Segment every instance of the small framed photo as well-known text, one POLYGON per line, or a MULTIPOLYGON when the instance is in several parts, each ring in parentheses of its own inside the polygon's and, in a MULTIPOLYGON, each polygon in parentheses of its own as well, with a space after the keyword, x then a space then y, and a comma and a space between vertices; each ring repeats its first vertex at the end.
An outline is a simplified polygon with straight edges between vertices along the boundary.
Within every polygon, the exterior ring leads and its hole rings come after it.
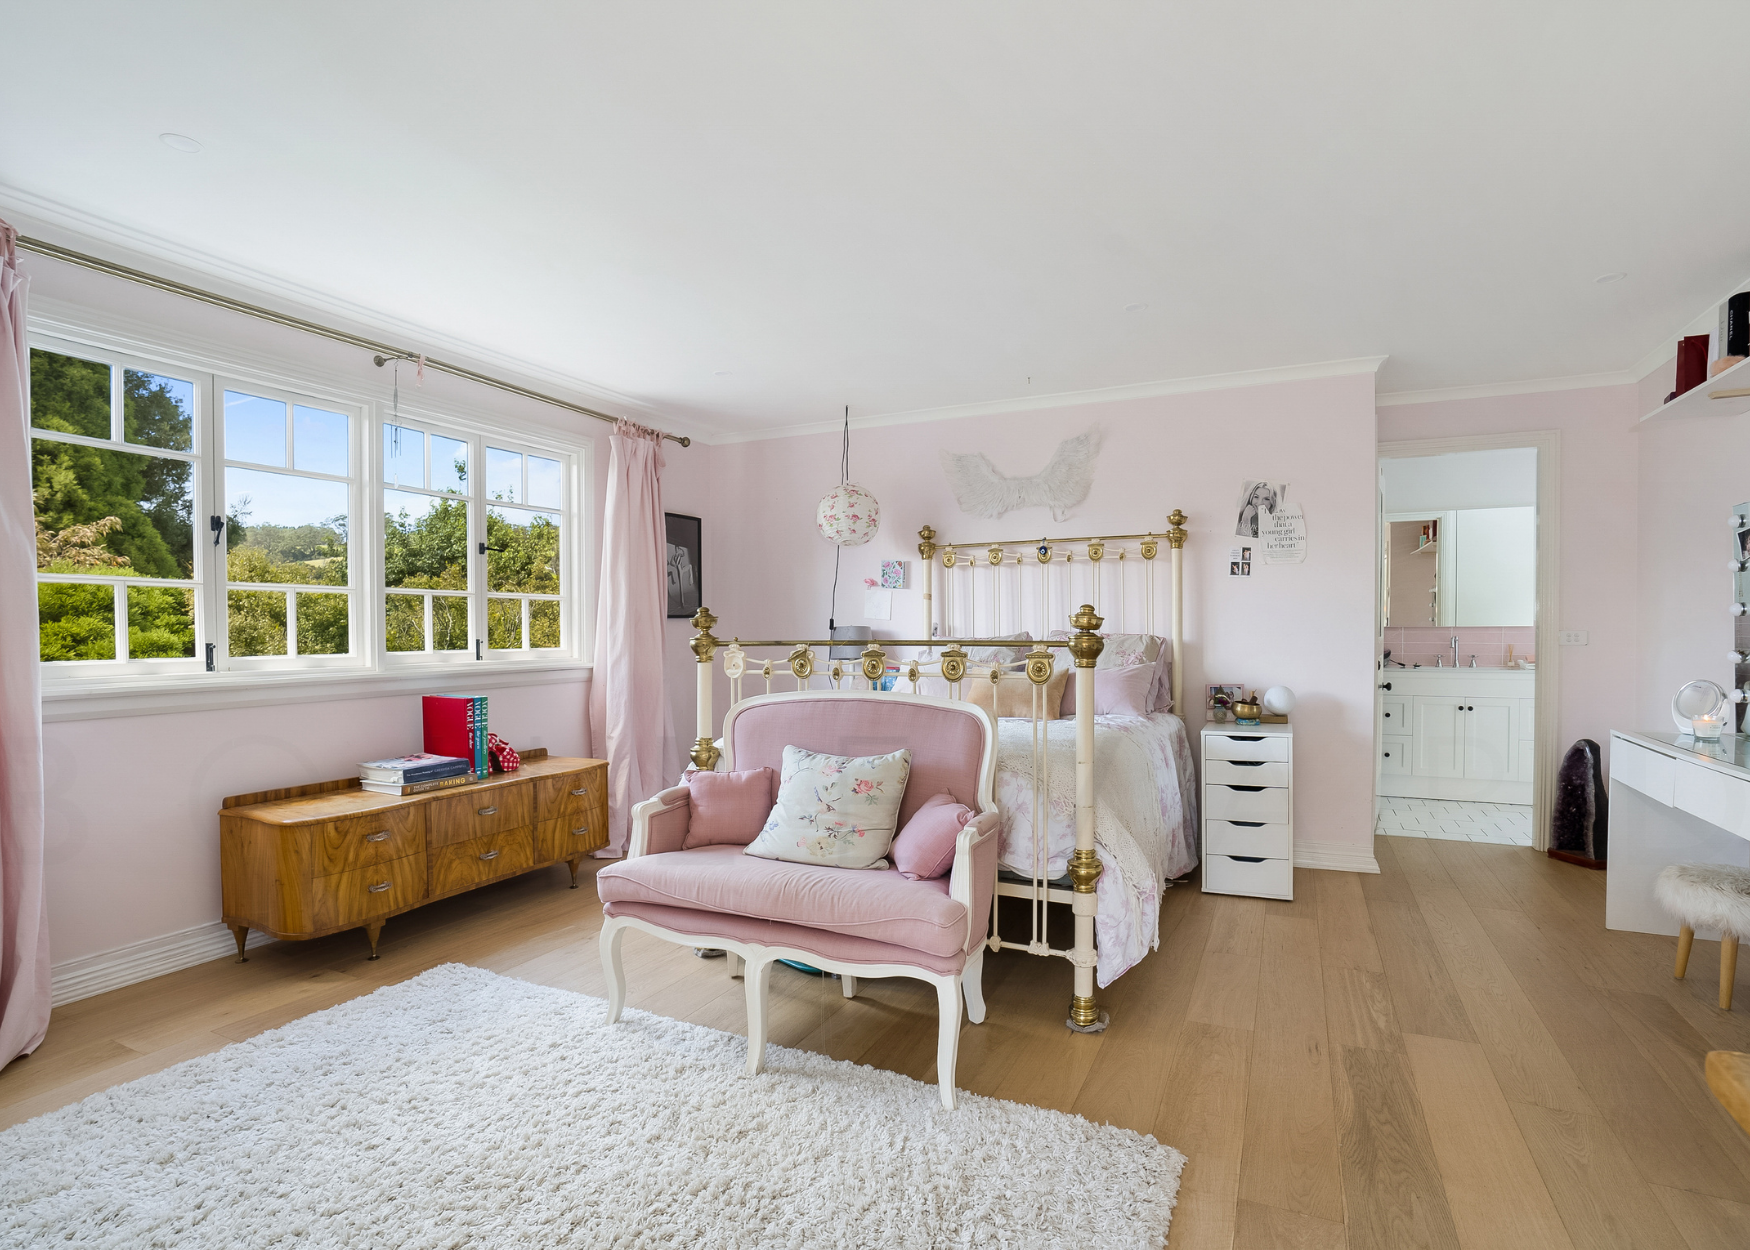
POLYGON ((700 518, 681 514, 665 513, 667 562, 667 618, 691 618, 702 604, 702 565, 701 561, 702 523, 700 518))
POLYGON ((1208 690, 1208 699, 1205 707, 1211 710, 1227 707, 1243 698, 1244 690, 1243 685, 1209 685, 1208 690))

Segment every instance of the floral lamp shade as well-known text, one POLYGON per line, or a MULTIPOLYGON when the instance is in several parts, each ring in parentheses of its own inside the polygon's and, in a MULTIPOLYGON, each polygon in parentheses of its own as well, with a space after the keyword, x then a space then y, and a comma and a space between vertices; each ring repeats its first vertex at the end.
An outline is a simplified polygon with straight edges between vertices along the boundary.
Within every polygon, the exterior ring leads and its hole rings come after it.
POLYGON ((874 537, 879 527, 879 504, 869 492, 852 483, 844 483, 823 497, 817 508, 817 526, 827 540, 840 546, 854 546, 864 544, 874 537))

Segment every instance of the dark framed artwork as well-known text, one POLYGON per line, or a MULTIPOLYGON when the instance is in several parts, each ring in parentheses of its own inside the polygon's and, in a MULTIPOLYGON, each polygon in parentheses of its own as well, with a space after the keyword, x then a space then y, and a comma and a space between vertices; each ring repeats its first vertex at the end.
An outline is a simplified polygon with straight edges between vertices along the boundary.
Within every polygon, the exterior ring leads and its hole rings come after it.
POLYGON ((665 513, 667 564, 667 618, 691 618, 701 606, 702 570, 701 553, 702 523, 700 518, 681 514, 665 513))

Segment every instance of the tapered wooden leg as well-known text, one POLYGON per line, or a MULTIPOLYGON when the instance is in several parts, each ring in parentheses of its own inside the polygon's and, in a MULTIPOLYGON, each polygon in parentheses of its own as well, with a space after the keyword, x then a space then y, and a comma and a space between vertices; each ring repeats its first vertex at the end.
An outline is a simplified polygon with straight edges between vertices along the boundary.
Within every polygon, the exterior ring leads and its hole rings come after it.
POLYGON ((1727 933, 1722 936, 1720 963, 1720 980, 1719 1007, 1723 1010, 1730 1010, 1732 1001, 1739 941, 1737 935, 1727 933))
POLYGON ((744 972, 744 981, 748 1022, 748 1038, 747 1075, 755 1075, 763 1069, 767 1035, 767 991, 773 960, 765 959, 757 961, 744 972))
POLYGON ((966 963, 962 975, 962 987, 969 1023, 980 1024, 985 1020, 986 1011, 982 990, 982 966, 985 949, 981 944, 966 963))
POLYGON ((235 939, 237 948, 237 959, 233 962, 240 963, 248 962, 245 952, 246 941, 249 930, 248 926, 232 925, 230 927, 235 939))
POLYGON ((960 977, 947 977, 937 983, 939 1008, 938 1079, 941 1101, 946 1109, 952 1111, 955 1107, 955 1074, 961 1019, 962 982, 960 977))
POLYGON ((1680 927, 1674 973, 1674 979, 1684 979, 1692 948, 1694 937, 1693 929, 1686 925, 1680 927))
POLYGON ((626 986, 621 956, 621 942, 624 932, 624 926, 611 923, 602 930, 599 943, 604 972, 608 985, 608 1008, 605 1024, 613 1024, 619 1021, 624 1004, 626 986))
POLYGON ((726 962, 728 973, 732 978, 744 976, 745 970, 745 959, 731 950, 727 955, 726 962))
POLYGON ((855 999, 857 992, 857 978, 850 974, 841 974, 841 985, 843 997, 847 999, 855 999))
POLYGON ((377 960, 379 956, 377 948, 379 937, 384 925, 385 921, 378 920, 372 922, 368 922, 365 926, 371 949, 369 960, 377 960))
POLYGON ((578 889, 578 875, 582 861, 581 857, 576 857, 567 861, 567 865, 569 869, 571 878, 570 889, 578 889))

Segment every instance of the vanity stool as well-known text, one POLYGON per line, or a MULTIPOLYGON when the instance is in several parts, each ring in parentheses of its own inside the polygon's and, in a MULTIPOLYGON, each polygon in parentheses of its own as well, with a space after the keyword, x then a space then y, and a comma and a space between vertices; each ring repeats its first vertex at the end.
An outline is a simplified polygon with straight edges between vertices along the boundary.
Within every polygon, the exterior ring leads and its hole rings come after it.
POLYGON ((1750 938, 1750 869, 1725 865, 1681 864, 1665 867, 1654 883, 1655 898, 1680 924, 1674 977, 1684 978, 1696 928, 1719 929, 1722 933, 1721 945, 1719 1006, 1723 1011, 1731 1008, 1739 938, 1750 938))

